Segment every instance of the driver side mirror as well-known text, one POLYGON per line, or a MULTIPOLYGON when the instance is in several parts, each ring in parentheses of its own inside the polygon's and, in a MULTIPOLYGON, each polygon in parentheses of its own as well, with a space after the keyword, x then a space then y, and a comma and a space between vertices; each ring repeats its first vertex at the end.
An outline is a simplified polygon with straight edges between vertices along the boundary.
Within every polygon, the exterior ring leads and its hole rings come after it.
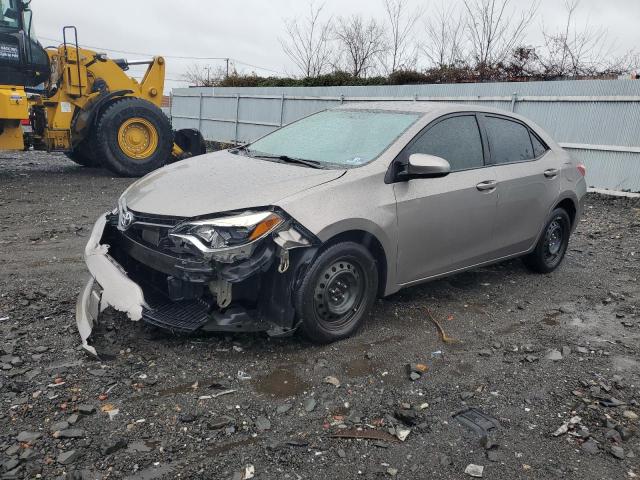
POLYGON ((421 178, 433 178, 445 176, 452 172, 448 161, 440 157, 427 154, 416 153, 409 156, 406 174, 406 179, 421 178))

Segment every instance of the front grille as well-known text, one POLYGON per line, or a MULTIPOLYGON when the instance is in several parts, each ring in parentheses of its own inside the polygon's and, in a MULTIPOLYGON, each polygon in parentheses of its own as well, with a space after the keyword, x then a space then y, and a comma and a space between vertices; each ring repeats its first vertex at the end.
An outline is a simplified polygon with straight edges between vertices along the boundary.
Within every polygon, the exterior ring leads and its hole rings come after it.
POLYGON ((137 212, 130 210, 134 217, 134 222, 124 233, 128 238, 160 252, 179 256, 180 257, 191 258, 193 255, 181 248, 177 248, 169 236, 169 231, 184 220, 184 218, 158 215, 137 212))

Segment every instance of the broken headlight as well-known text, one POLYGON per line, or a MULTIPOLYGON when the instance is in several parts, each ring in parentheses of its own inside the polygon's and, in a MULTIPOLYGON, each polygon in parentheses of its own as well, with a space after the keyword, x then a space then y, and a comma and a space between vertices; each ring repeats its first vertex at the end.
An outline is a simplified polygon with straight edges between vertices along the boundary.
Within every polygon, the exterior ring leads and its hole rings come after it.
POLYGON ((263 238, 282 224, 284 220, 279 214, 269 211, 260 211, 258 212, 248 212, 237 215, 185 222, 177 226, 168 233, 175 241, 185 242, 195 247, 203 254, 229 254, 223 256, 228 262, 246 258, 253 252, 254 243, 263 238))

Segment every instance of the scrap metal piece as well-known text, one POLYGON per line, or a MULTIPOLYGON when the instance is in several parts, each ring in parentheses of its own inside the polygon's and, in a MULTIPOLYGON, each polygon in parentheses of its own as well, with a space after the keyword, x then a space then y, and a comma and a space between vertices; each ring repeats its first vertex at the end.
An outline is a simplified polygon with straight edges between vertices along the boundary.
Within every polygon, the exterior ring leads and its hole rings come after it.
POLYGON ((474 408, 468 408, 453 415, 453 418, 457 419, 460 423, 478 434, 482 437, 486 437, 489 431, 499 427, 500 425, 498 421, 492 417, 474 408))
POLYGON ((397 442, 398 438, 385 431, 370 429, 358 430, 360 429, 344 429, 331 435, 332 438, 365 439, 389 442, 397 442))
POLYGON ((444 343, 451 344, 460 343, 460 341, 452 337, 448 336, 441 325, 433 316, 430 310, 428 308, 427 311, 428 315, 431 321, 436 327, 441 338, 444 343))

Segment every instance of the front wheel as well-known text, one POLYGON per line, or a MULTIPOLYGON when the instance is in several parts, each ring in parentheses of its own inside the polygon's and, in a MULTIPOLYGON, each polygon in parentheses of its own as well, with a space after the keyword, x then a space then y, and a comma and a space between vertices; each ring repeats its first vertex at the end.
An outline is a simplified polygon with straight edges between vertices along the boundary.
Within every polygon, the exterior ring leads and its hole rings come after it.
POLYGON ((329 343, 352 335, 362 324, 375 299, 378 286, 378 273, 375 259, 364 246, 351 242, 342 242, 328 248, 320 253, 305 274, 294 298, 295 306, 303 334, 312 341, 319 343, 329 343))
POLYGON ((548 273, 556 269, 562 261, 565 255, 568 245, 571 229, 571 224, 570 217, 564 209, 559 208, 554 210, 546 224, 541 237, 532 252, 523 258, 525 265, 532 270, 539 273, 548 273))

